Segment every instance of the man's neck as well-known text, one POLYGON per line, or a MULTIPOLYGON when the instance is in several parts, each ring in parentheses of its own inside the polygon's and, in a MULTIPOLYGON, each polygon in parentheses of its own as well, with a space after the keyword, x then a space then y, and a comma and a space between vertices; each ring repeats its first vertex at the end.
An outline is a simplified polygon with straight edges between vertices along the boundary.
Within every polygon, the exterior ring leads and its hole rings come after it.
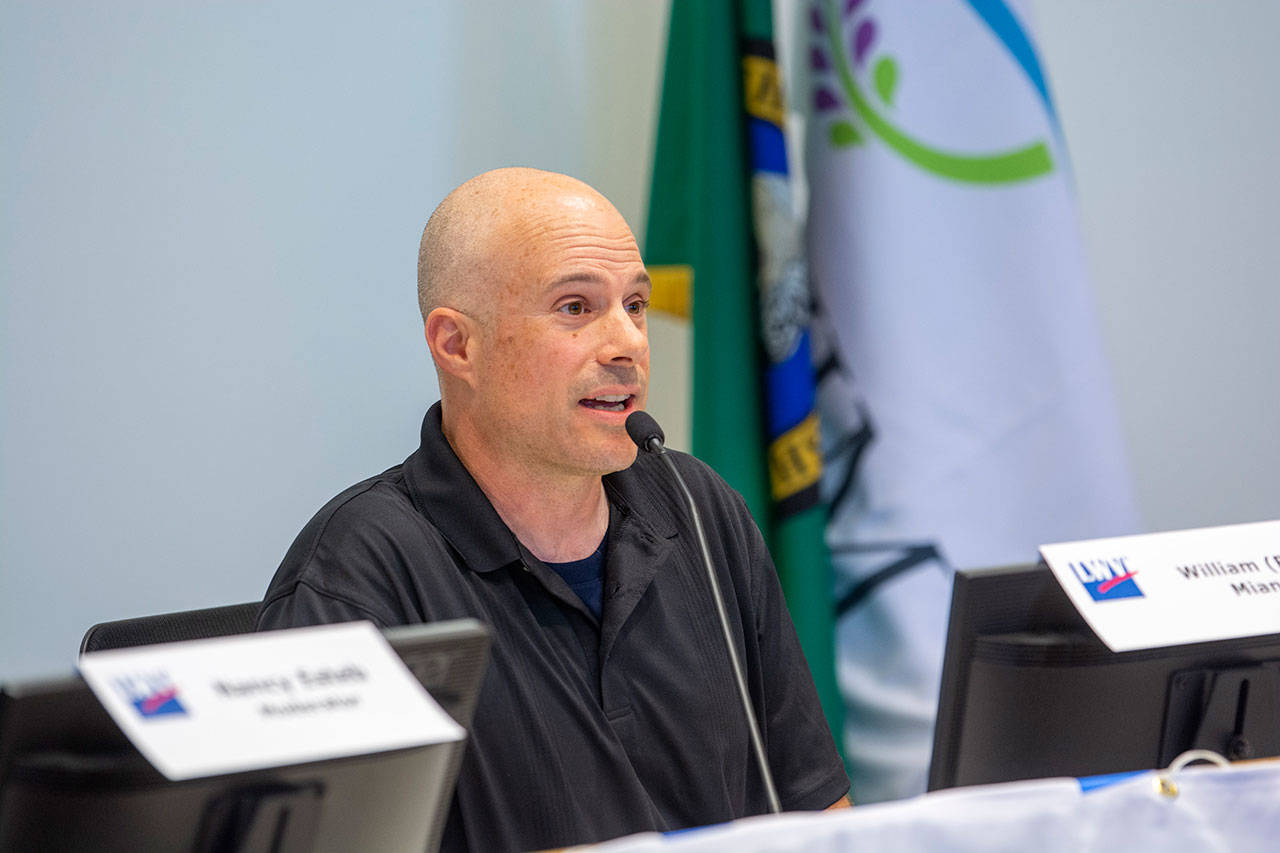
POLYGON ((507 526, 536 557, 546 562, 565 562, 585 558, 595 551, 607 531, 609 511, 602 480, 599 476, 530 471, 524 466, 479 452, 468 430, 446 430, 445 435, 454 451, 507 526))

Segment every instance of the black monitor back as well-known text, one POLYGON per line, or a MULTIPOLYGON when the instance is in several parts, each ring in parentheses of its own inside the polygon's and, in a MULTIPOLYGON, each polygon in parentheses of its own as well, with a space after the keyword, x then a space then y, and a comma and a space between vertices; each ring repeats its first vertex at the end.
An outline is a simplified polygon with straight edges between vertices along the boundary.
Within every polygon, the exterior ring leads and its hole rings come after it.
POLYGON ((1042 564, 960 571, 956 573, 929 783, 930 789, 1055 776, 1086 776, 1167 766, 1180 752, 1193 747, 1208 748, 1233 758, 1280 755, 1280 634, 1120 653, 1111 652, 1085 623, 1047 567, 1042 564))
MULTIPOLYGON (((457 742, 176 782, 163 778, 128 741, 80 677, 69 677, 7 685, 0 692, 0 850, 190 851, 315 851, 437 849, 465 742, 457 742)), ((386 630, 387 640, 445 710, 466 727, 470 721, 487 658, 488 632, 474 619, 386 630)))

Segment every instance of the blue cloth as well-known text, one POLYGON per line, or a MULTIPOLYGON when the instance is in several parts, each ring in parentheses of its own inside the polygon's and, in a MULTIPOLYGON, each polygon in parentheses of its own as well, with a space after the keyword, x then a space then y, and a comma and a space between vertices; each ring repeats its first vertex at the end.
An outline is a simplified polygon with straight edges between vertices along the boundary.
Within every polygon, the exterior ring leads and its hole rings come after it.
POLYGON ((1104 774, 1078 778, 1078 782, 1083 793, 1088 793, 1148 772, 1144 770, 1138 771, 1127 771, 1108 774, 1104 774))
POLYGON ((607 535, 591 555, 581 560, 562 562, 546 562, 547 566, 557 573, 593 613, 598 619, 602 617, 603 571, 605 560, 607 535))

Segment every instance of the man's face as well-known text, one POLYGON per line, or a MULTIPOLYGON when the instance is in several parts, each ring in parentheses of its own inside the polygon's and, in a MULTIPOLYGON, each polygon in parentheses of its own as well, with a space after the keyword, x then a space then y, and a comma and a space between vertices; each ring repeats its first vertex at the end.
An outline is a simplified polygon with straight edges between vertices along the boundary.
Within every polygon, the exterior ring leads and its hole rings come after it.
POLYGON ((634 239, 622 217, 602 199, 568 193, 538 205, 524 216, 498 257, 476 363, 475 400, 478 426, 493 458, 521 465, 531 474, 586 474, 597 476, 629 467, 637 450, 623 428, 626 416, 645 405, 649 367, 646 312, 651 286, 634 239))

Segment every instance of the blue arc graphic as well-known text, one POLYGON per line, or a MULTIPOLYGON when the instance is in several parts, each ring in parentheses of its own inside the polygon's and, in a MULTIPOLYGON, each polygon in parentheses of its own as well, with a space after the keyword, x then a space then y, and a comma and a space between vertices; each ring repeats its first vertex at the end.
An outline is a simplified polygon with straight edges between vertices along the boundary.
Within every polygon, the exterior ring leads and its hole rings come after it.
POLYGON ((1038 94, 1055 130, 1060 135, 1059 124, 1042 68, 1032 42, 1016 17, 1003 0, 967 0, 969 5, 991 30, 1011 54, 1015 61, 1027 76, 1038 94))

